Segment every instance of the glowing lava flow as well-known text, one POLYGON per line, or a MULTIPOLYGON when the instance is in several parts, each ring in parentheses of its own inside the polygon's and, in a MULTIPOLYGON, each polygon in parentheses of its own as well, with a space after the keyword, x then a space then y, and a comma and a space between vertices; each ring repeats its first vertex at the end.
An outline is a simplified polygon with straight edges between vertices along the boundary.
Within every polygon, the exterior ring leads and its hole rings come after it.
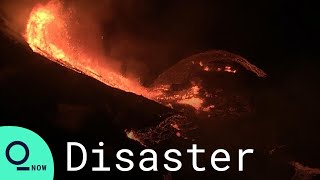
POLYGON ((68 33, 69 27, 68 23, 70 14, 66 13, 59 1, 52 1, 45 5, 39 5, 34 8, 31 13, 26 27, 25 36, 26 40, 33 51, 61 65, 94 78, 109 86, 120 89, 127 92, 131 92, 145 97, 168 106, 168 102, 183 104, 191 106, 198 110, 203 109, 202 105, 203 99, 196 97, 200 88, 195 85, 192 87, 169 97, 165 92, 156 88, 150 89, 143 87, 138 83, 124 77, 120 73, 115 71, 106 65, 97 65, 98 57, 92 57, 84 52, 86 50, 79 49, 75 43, 73 43, 68 33))
MULTIPOLYGON (((62 5, 59 1, 54 0, 44 5, 39 4, 33 9, 27 22, 24 37, 32 50, 48 59, 68 68, 91 77, 109 86, 128 92, 143 96, 147 98, 180 111, 180 105, 194 108, 189 112, 198 113, 203 113, 211 117, 210 113, 216 109, 215 104, 211 104, 208 99, 218 96, 208 92, 200 82, 191 82, 188 74, 193 73, 200 65, 200 70, 207 73, 224 72, 234 74, 239 71, 228 65, 223 68, 213 66, 209 63, 211 58, 218 59, 227 59, 243 66, 247 69, 255 73, 260 77, 264 77, 265 73, 242 58, 237 56, 222 52, 207 53, 198 55, 191 57, 192 61, 188 58, 178 63, 179 70, 172 68, 165 73, 159 76, 151 88, 146 88, 142 86, 137 82, 123 76, 111 66, 107 62, 107 58, 86 51, 89 49, 82 48, 70 37, 72 21, 71 19, 72 15, 62 5), (192 83, 187 86, 175 88, 174 84, 180 84, 186 80, 192 83)), ((176 136, 187 139, 185 135, 188 130, 185 126, 190 123, 185 116, 175 115, 171 115, 160 123, 158 126, 137 130, 126 130, 128 138, 137 141, 144 146, 155 144, 172 136, 176 136)))
POLYGON ((30 15, 26 28, 25 36, 26 40, 33 51, 49 59, 66 67, 87 75, 92 77, 104 83, 109 86, 150 98, 151 97, 150 93, 136 82, 134 82, 122 76, 121 74, 106 66, 97 65, 97 59, 94 61, 91 60, 95 57, 91 57, 82 50, 77 48, 70 40, 68 33, 67 18, 68 18, 66 14, 62 12, 62 5, 57 1, 52 1, 45 5, 39 5, 34 8, 30 15))
MULTIPOLYGON (((24 36, 27 42, 33 51, 65 67, 92 77, 109 86, 120 89, 127 92, 131 92, 145 97, 163 104, 159 99, 167 99, 165 92, 154 89, 148 89, 143 87, 138 83, 123 77, 120 73, 115 71, 106 65, 97 64, 98 57, 93 57, 85 53, 86 50, 80 48, 71 39, 69 35, 69 21, 70 15, 63 10, 62 4, 58 1, 51 1, 45 5, 40 4, 33 9, 28 20, 24 36)), ((143 130, 132 131, 126 130, 128 138, 137 141, 143 145, 155 143, 164 139, 173 134, 179 137, 183 136, 183 134, 176 132, 178 128, 171 128, 170 124, 175 124, 175 127, 179 127, 186 123, 184 120, 175 116, 172 116, 162 122, 156 128, 147 128, 143 130), (162 131, 166 131, 168 133, 163 133, 162 131), (163 136, 163 134, 167 134, 167 136, 163 136)), ((194 90, 190 90, 192 93, 186 92, 187 95, 182 95, 180 94, 168 99, 175 101, 180 100, 182 104, 188 104, 194 106, 196 110, 202 105, 193 103, 192 95, 194 90)), ((102 62, 106 60, 105 58, 102 62)))

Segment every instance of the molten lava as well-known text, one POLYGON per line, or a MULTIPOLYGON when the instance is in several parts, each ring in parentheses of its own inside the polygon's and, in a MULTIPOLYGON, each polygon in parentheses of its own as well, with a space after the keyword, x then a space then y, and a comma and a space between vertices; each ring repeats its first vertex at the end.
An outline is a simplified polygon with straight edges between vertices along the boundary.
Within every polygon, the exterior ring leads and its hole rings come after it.
MULTIPOLYGON (((62 4, 58 1, 51 1, 46 5, 38 4, 32 11, 26 26, 26 30, 24 36, 27 42, 33 51, 65 67, 94 78, 107 85, 127 92, 131 92, 145 97, 158 102, 168 104, 168 100, 176 103, 187 104, 192 106, 197 110, 201 109, 202 100, 198 97, 193 97, 198 94, 199 87, 195 86, 168 98, 164 91, 156 88, 152 89, 148 89, 143 87, 138 83, 124 77, 121 74, 105 64, 97 64, 97 61, 101 61, 99 58, 85 53, 88 49, 79 49, 78 45, 71 40, 70 34, 70 15, 63 8, 62 4), (162 99, 166 99, 167 101, 163 102, 162 99)), ((145 134, 139 131, 126 131, 128 138, 138 141, 143 145, 145 145, 143 139, 147 138, 145 134)), ((171 134, 176 134, 178 137, 183 136, 178 132, 174 132, 171 134)), ((147 129, 148 134, 158 134, 147 129)), ((166 124, 165 121, 157 128, 159 129, 166 124)), ((171 132, 169 129, 176 131, 177 128, 169 128, 166 130, 171 132)), ((102 62, 107 61, 107 58, 103 58, 102 62)), ((175 126, 180 126, 177 122, 175 126)), ((171 124, 173 120, 171 118, 170 123, 171 124)), ((161 139, 160 136, 158 142, 161 139)))
POLYGON ((98 57, 91 57, 85 53, 86 49, 78 49, 77 45, 70 41, 69 30, 67 22, 68 22, 68 14, 62 11, 63 9, 62 5, 57 1, 52 1, 45 5, 39 5, 34 8, 31 13, 27 23, 25 35, 26 40, 33 51, 53 61, 78 72, 83 73, 100 81, 109 86, 150 98, 150 93, 136 82, 134 82, 122 76, 122 75, 106 65, 97 64, 98 57))
MULTIPOLYGON (((75 43, 70 38, 69 33, 70 25, 68 24, 70 16, 63 8, 61 3, 57 1, 52 1, 45 5, 39 5, 34 8, 31 13, 27 23, 25 35, 26 40, 33 51, 49 59, 66 67, 94 78, 109 86, 140 95, 166 105, 170 102, 189 105, 193 107, 197 110, 203 108, 202 105, 203 99, 198 96, 199 87, 195 85, 189 89, 184 90, 174 95, 167 96, 164 91, 158 88, 150 89, 143 87, 137 82, 135 82, 123 76, 118 72, 104 64, 98 64, 95 62, 99 61, 99 57, 92 57, 88 54, 84 53, 86 49, 79 49, 75 43), (162 101, 166 99, 166 103, 162 101)), ((101 61, 106 61, 106 58, 101 61)))
MULTIPOLYGON (((222 67, 216 67, 210 63, 213 57, 212 63, 218 59, 238 63, 248 70, 263 78, 266 74, 261 70, 248 62, 244 59, 238 56, 223 52, 211 52, 194 56, 186 59, 178 63, 179 70, 172 68, 158 77, 151 88, 147 88, 140 85, 140 83, 125 77, 109 63, 110 58, 95 54, 84 48, 70 36, 74 31, 72 25, 72 14, 62 5, 60 1, 53 0, 44 5, 40 4, 34 7, 27 22, 24 37, 32 50, 48 59, 68 68, 91 77, 109 86, 128 92, 134 93, 140 95, 164 105, 182 111, 181 106, 191 107, 193 110, 187 110, 196 113, 203 113, 210 117, 212 112, 218 107, 207 99, 220 97, 202 86, 201 81, 189 82, 193 80, 188 79, 194 72, 200 70, 206 73, 225 72, 234 74, 238 71, 229 65, 222 67), (184 81, 189 81, 188 85, 178 88, 174 88, 174 84, 184 84, 184 81)), ((172 115, 155 127, 149 127, 141 130, 126 130, 127 136, 145 146, 155 144, 172 136, 186 138, 185 134, 188 130, 185 125, 189 123, 185 116, 176 115, 172 115)))

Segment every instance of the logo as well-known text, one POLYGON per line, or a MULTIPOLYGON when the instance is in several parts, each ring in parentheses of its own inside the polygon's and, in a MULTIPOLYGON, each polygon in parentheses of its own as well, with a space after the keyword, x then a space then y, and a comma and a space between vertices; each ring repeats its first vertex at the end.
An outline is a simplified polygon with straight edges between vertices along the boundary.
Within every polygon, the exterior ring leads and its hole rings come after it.
POLYGON ((47 144, 39 135, 34 132, 24 128, 11 126, 4 126, 0 128, 0 179, 17 180, 53 180, 54 174, 54 164, 52 154, 47 144))

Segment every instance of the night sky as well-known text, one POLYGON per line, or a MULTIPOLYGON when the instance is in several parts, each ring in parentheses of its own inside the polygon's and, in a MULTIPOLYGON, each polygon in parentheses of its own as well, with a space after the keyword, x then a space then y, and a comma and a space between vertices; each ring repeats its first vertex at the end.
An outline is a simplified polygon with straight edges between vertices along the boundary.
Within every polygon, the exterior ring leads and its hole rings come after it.
POLYGON ((115 12, 115 18, 106 24, 106 33, 113 34, 116 38, 119 32, 124 31, 135 38, 127 39, 129 46, 126 52, 130 55, 139 57, 149 64, 155 63, 164 68, 173 64, 181 59, 197 52, 201 52, 212 49, 221 49, 230 51, 241 55, 245 57, 255 64, 261 67, 270 73, 279 73, 285 68, 301 67, 302 63, 306 65, 317 57, 317 41, 319 41, 318 29, 316 24, 318 18, 314 4, 308 1, 236 1, 232 0, 220 1, 140 1, 136 3, 131 2, 130 6, 121 6, 122 2, 116 3, 115 7, 119 7, 115 12), (135 43, 129 44, 132 42, 141 42, 143 48, 135 51, 135 43), (149 42, 152 46, 148 47, 149 42))

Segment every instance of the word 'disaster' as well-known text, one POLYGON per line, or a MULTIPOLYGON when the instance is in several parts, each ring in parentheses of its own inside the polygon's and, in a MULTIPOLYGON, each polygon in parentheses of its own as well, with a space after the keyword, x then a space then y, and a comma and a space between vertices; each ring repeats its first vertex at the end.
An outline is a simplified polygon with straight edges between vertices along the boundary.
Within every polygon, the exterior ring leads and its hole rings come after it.
MULTIPOLYGON (((83 144, 76 142, 67 142, 67 171, 79 171, 83 169, 86 165, 88 158, 88 154, 87 150, 83 144), (75 166, 72 166, 72 158, 81 158, 81 163, 75 166), (81 151, 82 156, 73 157, 72 153, 75 148, 81 151)), ((139 156, 143 158, 138 163, 139 168, 143 171, 158 171, 158 156, 157 152, 152 149, 145 149, 140 152, 139 156)), ((224 149, 218 149, 213 151, 211 157, 211 165, 214 170, 222 172, 222 171, 226 171, 231 167, 227 164, 231 161, 230 155, 228 151, 224 149), (222 162, 225 165, 221 165, 222 162), (219 163, 220 165, 216 164, 219 163)), ((177 149, 168 149, 163 156, 168 162, 163 164, 163 167, 168 171, 179 171, 182 167, 182 163, 179 159, 182 155, 181 151, 177 149)), ((116 164, 116 168, 121 171, 130 171, 134 168, 135 164, 129 157, 133 157, 134 153, 128 149, 122 149, 116 152, 116 157, 122 165, 120 163, 116 164), (125 166, 122 164, 128 164, 125 166)), ((198 163, 198 155, 205 153, 205 149, 198 148, 197 144, 193 144, 191 148, 186 150, 187 154, 191 154, 192 160, 192 166, 195 171, 206 171, 206 167, 201 167, 198 163)), ((104 152, 103 147, 102 149, 92 149, 91 153, 96 154, 99 158, 98 162, 96 167, 92 167, 92 171, 111 171, 111 167, 106 167, 104 161, 104 152)), ((238 171, 244 171, 244 158, 246 154, 253 154, 254 150, 252 149, 238 149, 238 171)), ((100 141, 99 146, 104 147, 104 143, 100 141)))

